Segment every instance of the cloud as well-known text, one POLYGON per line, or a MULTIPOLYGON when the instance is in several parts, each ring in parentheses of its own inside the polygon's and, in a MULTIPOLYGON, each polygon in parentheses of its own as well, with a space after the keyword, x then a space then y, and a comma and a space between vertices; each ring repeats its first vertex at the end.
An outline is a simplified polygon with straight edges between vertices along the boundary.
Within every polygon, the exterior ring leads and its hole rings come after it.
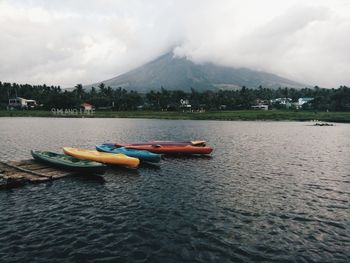
POLYGON ((208 62, 237 67, 246 67, 278 74, 307 84, 334 87, 345 84, 350 86, 350 54, 347 50, 350 43, 350 6, 346 0, 311 0, 307 2, 296 0, 283 1, 271 0, 262 1, 254 0, 239 1, 235 0, 207 1, 163 0, 143 1, 139 0, 121 1, 104 0, 100 1, 39 1, 0 1, 0 80, 5 81, 36 84, 43 83, 59 85, 69 87, 79 83, 89 84, 111 78, 143 64, 172 49, 176 56, 185 56, 197 63, 208 62))

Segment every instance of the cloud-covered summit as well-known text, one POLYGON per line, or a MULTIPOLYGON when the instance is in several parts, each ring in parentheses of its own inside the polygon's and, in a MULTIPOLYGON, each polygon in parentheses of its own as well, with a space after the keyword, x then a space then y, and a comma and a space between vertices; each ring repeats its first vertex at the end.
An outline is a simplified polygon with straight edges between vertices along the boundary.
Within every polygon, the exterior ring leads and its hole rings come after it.
POLYGON ((77 83, 92 83, 121 74, 139 66, 171 50, 176 56, 189 58, 196 63, 209 62, 224 66, 243 67, 274 73, 300 82, 329 87, 336 87, 343 84, 350 85, 350 53, 347 49, 350 45, 350 2, 343 0, 312 0, 308 1, 294 0, 283 1, 271 0, 262 1, 256 0, 238 1, 234 0, 210 1, 190 0, 114 1, 110 0, 96 1, 60 1, 56 0, 48 1, 14 1, 0 0, 0 81, 58 84, 64 87, 73 86, 77 83))

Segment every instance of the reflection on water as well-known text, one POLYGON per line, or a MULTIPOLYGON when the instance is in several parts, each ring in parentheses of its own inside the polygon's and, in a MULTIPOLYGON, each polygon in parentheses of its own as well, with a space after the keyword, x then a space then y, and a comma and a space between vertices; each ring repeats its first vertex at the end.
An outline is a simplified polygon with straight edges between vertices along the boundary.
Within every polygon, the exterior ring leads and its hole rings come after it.
POLYGON ((341 124, 331 127, 316 127, 297 122, 234 122, 212 121, 183 121, 120 119, 60 119, 38 118, 0 118, 0 152, 2 160, 30 158, 30 149, 50 150, 60 152, 63 146, 94 148, 96 143, 159 140, 206 139, 215 150, 211 158, 166 156, 159 165, 143 165, 137 170, 119 168, 111 169, 102 177, 86 177, 82 175, 64 179, 45 184, 33 185, 6 191, 0 191, 0 262, 96 262, 195 262, 349 262, 350 224, 349 202, 350 198, 350 124, 341 124))

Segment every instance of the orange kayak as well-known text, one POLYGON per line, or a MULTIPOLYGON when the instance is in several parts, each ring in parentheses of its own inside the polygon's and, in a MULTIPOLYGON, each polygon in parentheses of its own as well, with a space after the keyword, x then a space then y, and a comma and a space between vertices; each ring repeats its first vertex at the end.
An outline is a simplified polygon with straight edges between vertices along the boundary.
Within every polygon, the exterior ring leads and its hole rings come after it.
POLYGON ((125 144, 116 144, 117 147, 125 147, 130 149, 145 150, 155 153, 164 154, 209 154, 214 150, 210 147, 206 146, 197 146, 187 143, 180 142, 178 143, 174 142, 170 143, 169 141, 164 142, 158 141, 154 141, 152 142, 139 143, 125 144))
POLYGON ((94 161, 106 164, 120 165, 134 168, 138 167, 138 166, 140 162, 138 158, 135 158, 127 156, 123 154, 119 154, 100 152, 93 150, 81 149, 68 147, 64 147, 63 150, 65 154, 75 157, 79 159, 94 161))

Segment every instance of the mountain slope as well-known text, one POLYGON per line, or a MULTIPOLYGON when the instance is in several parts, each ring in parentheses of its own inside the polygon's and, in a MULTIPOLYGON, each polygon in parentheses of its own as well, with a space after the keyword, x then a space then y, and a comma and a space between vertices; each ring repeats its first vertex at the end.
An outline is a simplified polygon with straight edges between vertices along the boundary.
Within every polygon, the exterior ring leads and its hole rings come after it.
POLYGON ((159 58, 133 70, 103 82, 107 86, 114 88, 121 87, 128 90, 147 91, 154 89, 160 89, 160 87, 171 90, 182 90, 187 91, 193 88, 197 90, 233 89, 245 86, 251 88, 257 88, 260 84, 264 87, 271 88, 286 87, 284 86, 299 88, 304 87, 304 85, 278 76, 273 74, 241 68, 234 68, 215 65, 210 63, 202 64, 196 64, 185 58, 175 58, 172 53, 167 53, 159 58))

